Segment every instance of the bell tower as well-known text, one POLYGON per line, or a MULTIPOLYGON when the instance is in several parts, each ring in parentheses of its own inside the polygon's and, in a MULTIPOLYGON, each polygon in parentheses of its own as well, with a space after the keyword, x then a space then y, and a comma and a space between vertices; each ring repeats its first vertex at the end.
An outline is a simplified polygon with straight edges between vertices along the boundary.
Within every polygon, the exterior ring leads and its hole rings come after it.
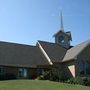
POLYGON ((61 11, 61 26, 60 30, 56 33, 54 35, 55 39, 55 43, 62 45, 63 47, 68 48, 70 47, 70 41, 72 41, 71 32, 70 31, 66 32, 64 31, 63 20, 63 16, 61 11))

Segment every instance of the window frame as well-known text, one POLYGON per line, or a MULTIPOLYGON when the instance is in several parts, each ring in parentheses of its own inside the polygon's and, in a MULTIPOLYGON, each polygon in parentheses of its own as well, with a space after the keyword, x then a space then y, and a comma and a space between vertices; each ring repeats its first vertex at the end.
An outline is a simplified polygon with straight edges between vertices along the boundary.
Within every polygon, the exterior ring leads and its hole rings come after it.
POLYGON ((87 66, 87 62, 89 62, 90 63, 90 61, 89 60, 81 60, 79 61, 79 73, 81 76, 87 75, 87 76, 90 76, 90 73, 89 74, 87 73, 87 68, 90 68, 90 65, 87 66), (82 70, 83 71, 83 74, 81 74, 81 68, 84 68, 82 70), (81 65, 83 63, 83 67, 81 65), (88 67, 89 66, 89 67, 88 67))

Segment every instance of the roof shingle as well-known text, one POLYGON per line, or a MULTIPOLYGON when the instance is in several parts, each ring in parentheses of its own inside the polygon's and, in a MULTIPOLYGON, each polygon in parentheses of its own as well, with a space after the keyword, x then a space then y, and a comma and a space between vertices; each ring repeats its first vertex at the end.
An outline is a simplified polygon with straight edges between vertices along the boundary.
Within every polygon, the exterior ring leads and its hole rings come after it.
POLYGON ((38 41, 44 50, 47 54, 53 63, 54 62, 62 62, 62 60, 64 56, 66 53, 67 49, 58 44, 44 41, 38 41))
POLYGON ((4 42, 0 42, 0 65, 4 65, 17 66, 22 66, 29 67, 39 65, 49 65, 49 63, 44 56, 38 47, 34 46, 19 44, 4 42))
POLYGON ((88 40, 84 42, 75 46, 68 50, 67 51, 65 56, 64 57, 63 62, 71 60, 76 58, 79 53, 84 49, 86 48, 84 47, 86 47, 90 44, 90 40, 88 40))

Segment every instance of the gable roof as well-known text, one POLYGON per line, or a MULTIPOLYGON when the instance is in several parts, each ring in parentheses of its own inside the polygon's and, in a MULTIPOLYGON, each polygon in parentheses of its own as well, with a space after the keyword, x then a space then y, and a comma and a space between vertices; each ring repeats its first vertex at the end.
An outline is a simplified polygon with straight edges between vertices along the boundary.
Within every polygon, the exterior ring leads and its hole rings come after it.
POLYGON ((36 67, 36 65, 49 65, 49 63, 44 56, 38 47, 34 46, 19 44, 4 42, 0 42, 0 65, 4 65, 8 66, 6 65, 11 66, 17 66, 21 67, 19 66, 28 67, 36 67))
POLYGON ((51 62, 62 62, 62 60, 63 58, 66 53, 67 49, 58 44, 44 41, 38 41, 42 47, 44 51, 45 51, 49 58, 50 58, 51 62))
POLYGON ((90 44, 90 40, 88 40, 84 42, 71 48, 72 49, 67 50, 66 55, 64 57, 63 62, 68 61, 74 59, 76 59, 77 55, 79 55, 82 51, 83 50, 90 44))

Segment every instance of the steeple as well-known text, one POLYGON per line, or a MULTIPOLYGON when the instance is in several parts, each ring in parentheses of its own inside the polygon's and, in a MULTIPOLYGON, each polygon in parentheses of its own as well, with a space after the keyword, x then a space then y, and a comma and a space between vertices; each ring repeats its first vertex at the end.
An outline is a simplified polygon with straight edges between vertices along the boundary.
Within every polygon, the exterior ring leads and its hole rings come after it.
POLYGON ((70 33, 70 31, 66 32, 64 31, 63 20, 63 16, 61 11, 61 16, 60 14, 61 20, 60 19, 61 23, 59 24, 61 24, 60 28, 58 32, 54 34, 55 39, 55 43, 59 44, 66 48, 69 48, 70 46, 70 41, 72 41, 71 31, 70 33))
POLYGON ((61 11, 61 26, 60 31, 63 31, 64 32, 63 20, 63 16, 61 11))

